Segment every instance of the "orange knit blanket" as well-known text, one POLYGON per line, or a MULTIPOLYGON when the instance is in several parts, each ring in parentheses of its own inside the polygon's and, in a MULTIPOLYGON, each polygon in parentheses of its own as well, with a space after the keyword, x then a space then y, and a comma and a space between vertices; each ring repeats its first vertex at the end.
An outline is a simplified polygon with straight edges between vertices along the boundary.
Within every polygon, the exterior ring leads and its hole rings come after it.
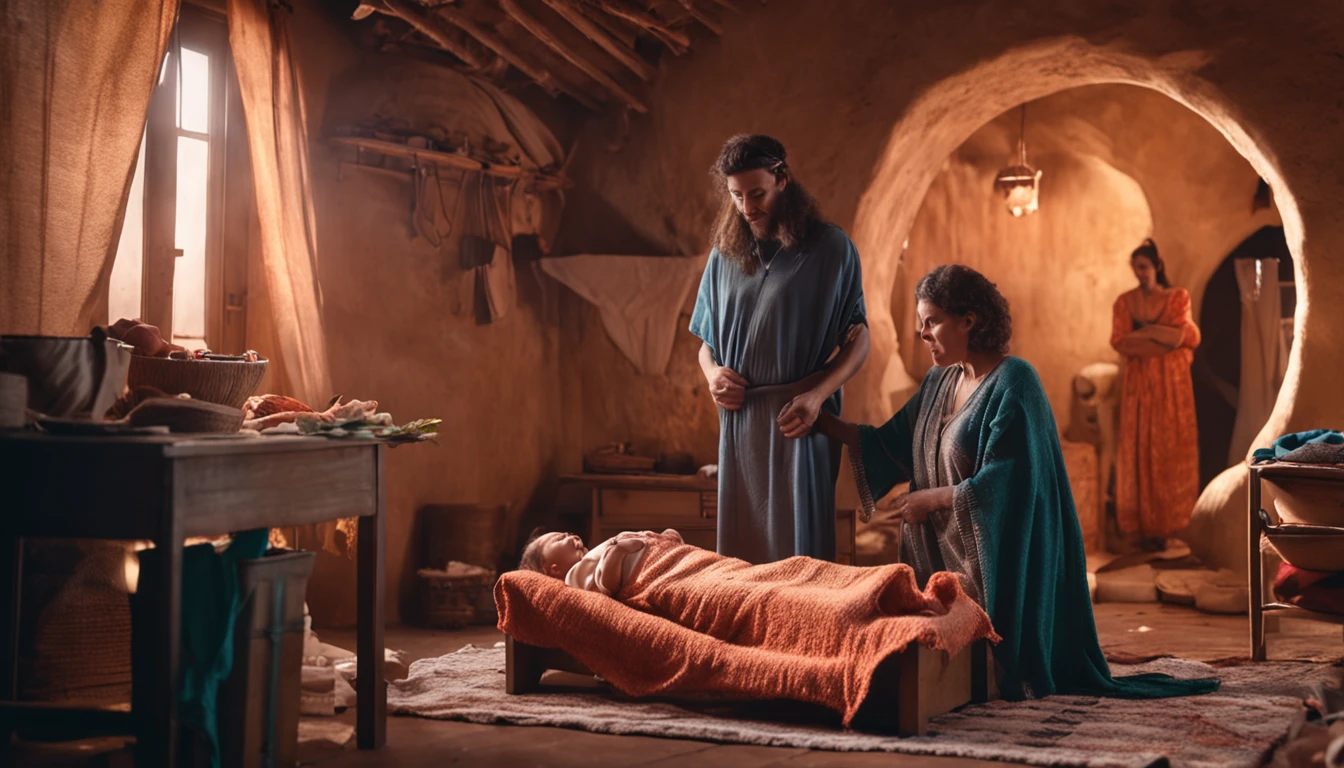
POLYGON ((567 586, 560 580, 524 570, 504 574, 494 588, 500 629, 523 643, 562 649, 629 696, 711 692, 754 699, 791 699, 825 706, 842 713, 848 726, 865 698, 878 664, 913 642, 954 655, 976 639, 998 640, 984 611, 963 593, 954 574, 935 573, 924 592, 918 590, 911 567, 897 564, 860 569, 802 557, 757 566, 659 536, 651 540, 638 574, 617 595, 618 600, 567 586))

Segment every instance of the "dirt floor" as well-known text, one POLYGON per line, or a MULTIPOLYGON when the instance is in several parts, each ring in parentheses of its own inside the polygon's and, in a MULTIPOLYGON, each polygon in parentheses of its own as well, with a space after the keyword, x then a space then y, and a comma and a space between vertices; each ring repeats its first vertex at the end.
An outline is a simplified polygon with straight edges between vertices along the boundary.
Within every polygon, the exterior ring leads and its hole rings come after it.
MULTIPOLYGON (((311 754, 307 757, 322 768, 375 765, 433 766, 670 766, 693 765, 697 768, 736 768, 776 766, 872 766, 954 768, 965 766, 1004 766, 1002 762, 879 753, 833 753, 799 749, 717 744, 637 736, 614 736, 555 728, 490 726, 402 717, 389 717, 387 747, 376 752, 360 752, 352 748, 325 754, 311 754)), ((1203 614, 1191 608, 1154 603, 1094 605, 1100 637, 1107 654, 1125 662, 1168 654, 1222 665, 1246 659, 1249 633, 1246 617, 1203 614)), ((1344 633, 1338 625, 1283 619, 1278 632, 1269 636, 1270 659, 1331 660, 1344 657, 1344 633)), ((452 633, 406 628, 388 630, 388 646, 405 651, 410 659, 441 655, 469 643, 489 646, 503 637, 492 628, 475 628, 452 633)), ((354 647, 354 632, 318 632, 324 641, 348 648, 354 647)), ((353 724, 351 712, 341 716, 353 724)))
MULTIPOLYGON (((842 753, 711 743, 637 736, 614 736, 557 728, 478 725, 407 717, 389 717, 386 748, 371 752, 358 751, 351 742, 345 749, 305 748, 303 763, 328 768, 352 766, 395 766, 401 768, 424 766, 583 766, 694 766, 698 768, 841 766, 930 766, 944 768, 1005 763, 880 753, 842 753)), ((1249 631, 1245 616, 1216 616, 1173 605, 1108 603, 1094 606, 1098 629, 1108 656, 1118 661, 1132 661, 1162 655, 1173 655, 1218 664, 1245 662, 1249 631)), ((1270 659, 1322 661, 1344 658, 1344 640, 1338 625, 1284 619, 1268 641, 1270 659)), ((488 647, 503 638, 492 627, 476 627, 458 631, 437 631, 394 626, 386 632, 388 647, 405 651, 408 661, 450 653, 469 643, 488 647)), ((115 742, 104 740, 62 745, 20 745, 16 766, 130 766, 129 755, 115 742)), ((347 648, 355 648, 354 631, 318 630, 323 641, 347 648)), ((353 710, 334 717, 317 720, 354 724, 353 710)))

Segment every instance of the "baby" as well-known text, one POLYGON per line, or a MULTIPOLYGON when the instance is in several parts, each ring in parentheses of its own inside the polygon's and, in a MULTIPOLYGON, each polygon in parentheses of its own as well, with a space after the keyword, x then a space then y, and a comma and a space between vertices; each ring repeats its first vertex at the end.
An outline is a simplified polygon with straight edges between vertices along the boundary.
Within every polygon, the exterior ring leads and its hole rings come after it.
MULTIPOLYGON (((652 531, 634 532, 627 531, 617 535, 588 550, 578 536, 570 533, 552 532, 533 537, 524 548, 519 567, 563 580, 567 585, 609 596, 617 594, 623 585, 630 583, 642 562, 646 544, 645 537, 655 535, 652 531)), ((681 535, 671 528, 661 534, 681 541, 681 535)))

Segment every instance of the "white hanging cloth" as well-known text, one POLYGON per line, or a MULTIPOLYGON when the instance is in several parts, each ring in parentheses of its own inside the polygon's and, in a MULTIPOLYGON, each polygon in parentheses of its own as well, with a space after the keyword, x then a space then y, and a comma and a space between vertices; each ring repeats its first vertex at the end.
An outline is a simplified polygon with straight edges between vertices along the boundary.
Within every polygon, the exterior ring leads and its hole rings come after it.
POLYGON ((1235 259, 1234 264, 1241 302, 1241 360, 1237 410, 1228 460, 1229 467, 1244 461, 1256 436, 1267 420, 1273 408, 1284 372, 1282 362, 1287 359, 1279 353, 1282 340, 1281 299, 1279 285, 1279 259, 1235 259))
POLYGON ((613 342, 642 374, 663 376, 670 357, 682 308, 704 265, 704 258, 604 255, 577 255, 568 257, 542 259, 538 262, 544 271, 599 309, 604 327, 613 342))

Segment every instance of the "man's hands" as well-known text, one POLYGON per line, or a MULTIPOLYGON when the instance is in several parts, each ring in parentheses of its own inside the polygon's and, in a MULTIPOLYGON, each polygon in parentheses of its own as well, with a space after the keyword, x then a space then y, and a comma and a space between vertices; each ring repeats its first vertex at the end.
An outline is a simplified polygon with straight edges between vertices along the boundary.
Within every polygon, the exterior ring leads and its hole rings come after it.
POLYGON ((716 405, 726 410, 733 411, 741 408, 745 400, 746 389, 749 385, 746 379, 734 371, 724 366, 715 366, 706 376, 711 396, 716 405))

